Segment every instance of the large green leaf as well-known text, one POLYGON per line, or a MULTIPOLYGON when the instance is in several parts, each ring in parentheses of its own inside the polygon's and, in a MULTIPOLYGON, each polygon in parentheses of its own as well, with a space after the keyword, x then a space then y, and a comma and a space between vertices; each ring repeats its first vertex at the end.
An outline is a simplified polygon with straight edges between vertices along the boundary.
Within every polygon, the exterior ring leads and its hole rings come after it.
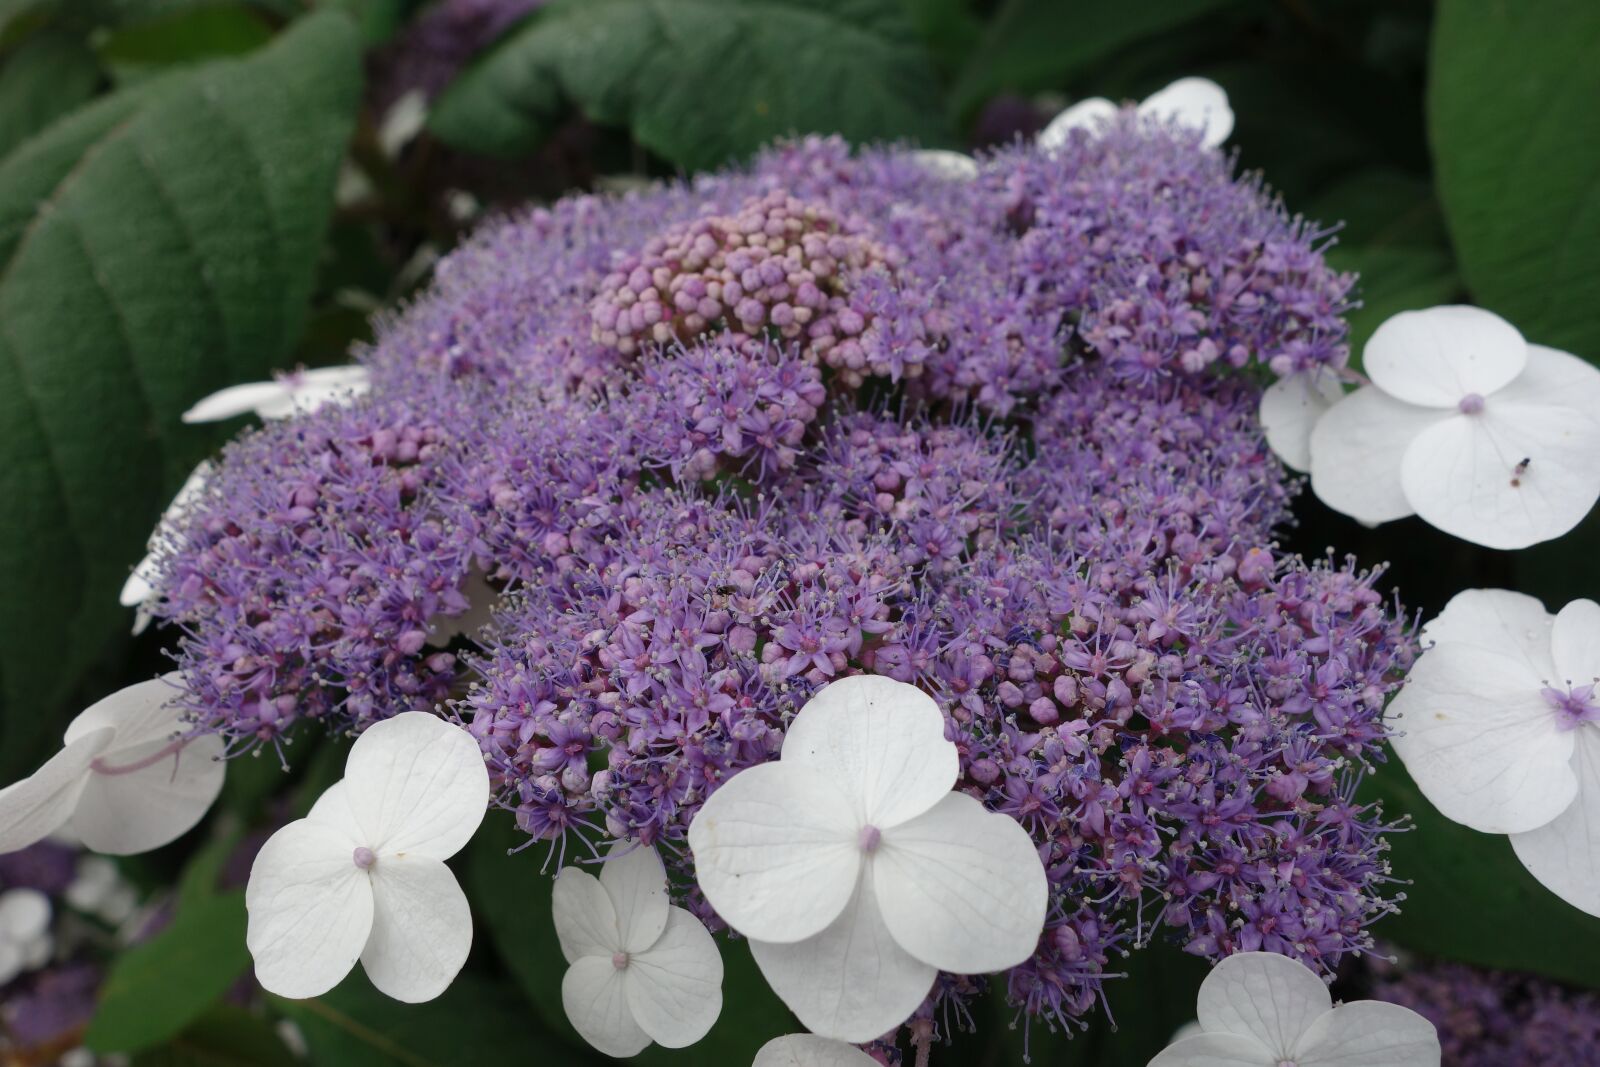
POLYGON ((1593 148, 1600 140, 1600 13, 1592 0, 1440 0, 1435 21, 1428 102, 1430 138, 1435 155, 1437 182, 1463 275, 1477 302, 1508 318, 1532 340, 1600 360, 1600 318, 1595 309, 1596 278, 1600 278, 1600 157, 1593 148))
POLYGON ((129 622, 116 594, 160 511, 192 461, 197 436, 177 419, 192 401, 223 384, 262 377, 282 359, 298 337, 360 84, 357 36, 345 18, 332 14, 308 17, 251 58, 215 64, 107 97, 57 122, 0 163, 0 491, 10 503, 0 521, 0 588, 6 589, 6 610, 0 614, 0 694, 9 713, 0 724, 0 781, 24 771, 38 735, 60 731, 59 706, 79 673, 129 622))
POLYGON ((92 51, 77 37, 65 33, 41 32, 31 37, 6 57, 0 67, 0 159, 19 144, 89 98, 100 80, 100 69, 92 51))
POLYGON ((969 57, 952 95, 959 110, 966 113, 999 90, 1030 91, 1058 87, 1117 50, 1143 39, 1180 29, 1240 0, 1165 0, 1159 3, 1127 3, 1120 0, 1005 0, 969 57))
POLYGON ((133 1060, 133 1067, 295 1067, 297 1061, 277 1035, 270 1023, 242 1008, 219 1003, 193 1024, 164 1045, 139 1054, 133 1060))
MULTIPOLYGON (((561 982, 567 967, 552 923, 551 904, 554 869, 542 872, 545 850, 538 845, 509 856, 507 851, 527 841, 504 814, 493 813, 468 849, 464 874, 469 894, 496 950, 521 987, 534 1013, 552 1034, 560 1035, 568 1049, 588 1049, 566 1019, 561 999, 561 982)), ((801 1028, 760 975, 746 942, 718 938, 725 968, 723 1012, 706 1037, 686 1050, 669 1050, 654 1045, 631 1062, 666 1067, 689 1067, 704 1063, 747 1064, 769 1039, 801 1028)))
POLYGON ((1381 920, 1373 929, 1377 937, 1434 957, 1493 968, 1534 973, 1577 984, 1600 987, 1600 918, 1586 915, 1557 898, 1535 880, 1517 860, 1506 836, 1482 834, 1447 819, 1425 799, 1398 760, 1389 762, 1363 783, 1363 800, 1381 799, 1389 821, 1409 813, 1413 828, 1388 835, 1394 877, 1407 881, 1399 915, 1381 920))
POLYGON ((930 62, 897 0, 666 0, 646 5, 629 0, 558 0, 519 29, 454 84, 439 101, 429 125, 438 135, 461 149, 512 156, 536 148, 575 105, 594 121, 628 126, 638 142, 682 167, 699 170, 745 156, 774 137, 796 132, 838 133, 853 141, 909 137, 932 145, 949 139, 940 94, 930 62))

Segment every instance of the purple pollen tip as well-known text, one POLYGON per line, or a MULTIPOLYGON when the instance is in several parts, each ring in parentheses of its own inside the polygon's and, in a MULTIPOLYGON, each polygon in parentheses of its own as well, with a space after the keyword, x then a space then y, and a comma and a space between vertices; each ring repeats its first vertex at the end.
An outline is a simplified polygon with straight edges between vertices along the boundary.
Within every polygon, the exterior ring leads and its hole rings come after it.
POLYGON ((629 955, 625 952, 617 952, 612 955, 611 960, 615 969, 619 971, 626 969, 629 963, 629 955))
POLYGON ((371 849, 365 846, 358 846, 353 853, 353 863, 359 868, 365 870, 370 869, 375 863, 377 857, 371 849))
POLYGON ((862 827, 858 837, 858 846, 862 852, 870 854, 876 851, 881 841, 881 831, 876 826, 868 824, 862 827))
POLYGON ((1471 415, 1479 413, 1483 410, 1485 402, 1482 395, 1475 393, 1470 393, 1459 401, 1458 408, 1461 413, 1471 415))

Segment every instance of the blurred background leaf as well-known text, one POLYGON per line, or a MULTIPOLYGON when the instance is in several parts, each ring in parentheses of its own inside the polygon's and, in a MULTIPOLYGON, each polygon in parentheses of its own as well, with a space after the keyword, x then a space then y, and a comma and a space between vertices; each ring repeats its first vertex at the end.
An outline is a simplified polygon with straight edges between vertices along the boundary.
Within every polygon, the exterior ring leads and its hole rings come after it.
POLYGON ((853 142, 904 137, 934 146, 951 140, 933 70, 897 0, 688 0, 643 6, 630 0, 557 0, 526 23, 450 88, 432 115, 435 134, 461 148, 508 155, 538 148, 573 104, 594 122, 627 126, 640 144, 686 170, 712 167, 744 157, 776 137, 796 132, 837 131, 853 142))
POLYGON ((1589 0, 1542 0, 1536 4, 1505 0, 1440 0, 1431 50, 1432 72, 1428 95, 1429 128, 1437 169, 1437 182, 1463 275, 1476 301, 1511 320, 1531 340, 1600 360, 1600 321, 1595 297, 1600 268, 1600 102, 1600 10, 1589 0))

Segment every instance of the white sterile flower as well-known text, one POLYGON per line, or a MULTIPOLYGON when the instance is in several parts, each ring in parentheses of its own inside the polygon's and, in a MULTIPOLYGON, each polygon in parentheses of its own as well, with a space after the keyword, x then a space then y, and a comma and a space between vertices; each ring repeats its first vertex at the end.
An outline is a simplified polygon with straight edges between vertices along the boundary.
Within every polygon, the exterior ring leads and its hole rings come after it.
POLYGON ((1247 951, 1219 961, 1202 984, 1198 998, 1198 1021, 1202 1032, 1175 1041, 1150 1061, 1149 1067, 1438 1067, 1442 1050, 1434 1026, 1411 1009, 1380 1001, 1360 1001, 1334 1006, 1328 988, 1308 967, 1284 955, 1247 951))
MULTIPOLYGON (((1137 108, 1137 114, 1203 131, 1202 143, 1208 147, 1220 146, 1233 131, 1234 119, 1225 90, 1214 82, 1201 77, 1187 77, 1174 82, 1144 100, 1137 108)), ((1118 106, 1106 98, 1094 97, 1082 100, 1058 114, 1038 135, 1037 144, 1044 150, 1053 151, 1065 145, 1074 129, 1093 130, 1115 118, 1118 106)))
POLYGON ((147 545, 147 553, 127 579, 120 593, 120 602, 124 607, 136 607, 135 619, 132 632, 136 635, 143 632, 152 620, 145 606, 154 594, 153 584, 157 571, 156 553, 161 539, 169 528, 183 517, 204 492, 205 483, 214 469, 209 461, 202 461, 190 474, 163 514, 147 545))
POLYGON ((1563 899, 1591 914, 1600 915, 1600 626, 1600 606, 1590 600, 1573 601, 1552 617, 1534 597, 1502 590, 1468 590, 1454 597, 1440 616, 1423 628, 1423 642, 1433 644, 1416 662, 1389 712, 1397 731, 1391 743, 1424 795, 1447 817, 1483 832, 1509 834, 1516 855, 1536 878, 1563 899))
POLYGON ((182 422, 193 424, 225 420, 252 412, 264 420, 279 420, 311 412, 330 402, 347 402, 368 392, 370 388, 370 372, 363 366, 351 365, 294 371, 267 382, 249 383, 229 387, 203 398, 182 415, 182 422))
POLYGON ((1513 550, 1556 537, 1575 527, 1600 496, 1600 371, 1572 355, 1526 343, 1515 328, 1490 312, 1466 306, 1446 306, 1395 315, 1379 327, 1365 347, 1364 368, 1372 383, 1339 400, 1317 423, 1311 439, 1312 489, 1328 506, 1372 525, 1415 513, 1441 530, 1487 547, 1513 550))
POLYGON ((1311 436, 1317 422, 1344 394, 1335 372, 1321 367, 1288 373, 1263 391, 1259 407, 1259 416, 1268 445, 1290 469, 1303 472, 1309 471, 1311 466, 1311 436))
POLYGON ((750 940, 754 958, 773 988, 810 1031, 847 1041, 871 1040, 902 1023, 927 996, 937 972, 984 973, 1012 967, 1032 955, 1042 929, 1048 896, 1046 875, 1032 841, 1015 819, 991 812, 970 795, 952 791, 960 771, 956 745, 945 738, 945 718, 933 700, 913 686, 877 676, 856 676, 832 683, 818 692, 790 723, 779 760, 751 767, 730 778, 709 797, 690 825, 688 834, 701 890, 722 918, 750 940))
POLYGON ((552 910, 561 949, 570 966, 562 982, 562 1002, 571 1023, 585 1040, 602 1052, 613 1057, 632 1057, 654 1042, 669 1048, 682 1048, 698 1042, 711 1029, 722 1009, 723 963, 712 936, 691 913, 668 902, 666 872, 655 848, 623 841, 614 847, 597 878, 573 866, 562 869, 554 886, 552 910))
POLYGON ((63 748, 30 777, 0 790, 0 853, 16 851, 63 829, 93 851, 121 855, 148 851, 170 842, 194 826, 207 811, 221 789, 225 773, 222 739, 213 734, 196 734, 176 701, 182 689, 179 675, 172 674, 117 691, 79 714, 67 727, 63 748))
POLYGON ((0 985, 4 985, 20 974, 38 968, 48 961, 53 950, 50 934, 51 908, 48 897, 37 890, 29 888, 17 888, 0 893, 0 985))
POLYGON ((879 1067, 878 1062, 855 1046, 844 1042, 811 1034, 794 1034, 778 1037, 768 1042, 759 1050, 751 1067, 879 1067))
POLYGON ((912 152, 910 156, 931 174, 937 177, 953 181, 965 181, 977 178, 980 172, 979 163, 971 156, 963 153, 947 150, 925 149, 912 152))
POLYGON ((283 997, 308 998, 327 992, 347 975, 359 958, 376 989, 406 1003, 428 1001, 444 991, 465 963, 473 936, 467 899, 444 861, 467 844, 484 817, 490 794, 489 778, 477 743, 463 729, 424 712, 407 712, 368 727, 351 748, 343 780, 326 790, 305 818, 279 829, 257 853, 246 889, 247 941, 261 986, 283 997))

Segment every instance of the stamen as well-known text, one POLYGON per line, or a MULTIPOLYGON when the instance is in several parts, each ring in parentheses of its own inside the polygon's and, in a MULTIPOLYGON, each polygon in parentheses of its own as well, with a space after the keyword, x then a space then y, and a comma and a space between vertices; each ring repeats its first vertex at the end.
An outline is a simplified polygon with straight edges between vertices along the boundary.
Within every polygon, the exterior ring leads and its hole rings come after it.
POLYGON ((869 824, 862 827, 858 837, 858 845, 861 851, 868 854, 875 852, 881 841, 881 832, 876 826, 869 824))
POLYGON ((353 863, 362 870, 370 869, 375 863, 377 857, 371 849, 365 846, 358 846, 353 853, 353 863))
POLYGON ((625 952, 617 952, 612 955, 612 962, 615 969, 619 971, 626 969, 629 964, 629 955, 625 952))
POLYGON ((1459 401, 1458 408, 1461 413, 1470 415, 1479 413, 1483 410, 1485 402, 1482 395, 1475 393, 1470 393, 1459 401))
POLYGON ((185 747, 191 738, 181 738, 171 742, 159 750, 144 758, 128 764, 118 765, 108 764, 98 757, 91 762, 90 769, 96 773, 109 776, 128 774, 150 767, 179 752, 185 747))

